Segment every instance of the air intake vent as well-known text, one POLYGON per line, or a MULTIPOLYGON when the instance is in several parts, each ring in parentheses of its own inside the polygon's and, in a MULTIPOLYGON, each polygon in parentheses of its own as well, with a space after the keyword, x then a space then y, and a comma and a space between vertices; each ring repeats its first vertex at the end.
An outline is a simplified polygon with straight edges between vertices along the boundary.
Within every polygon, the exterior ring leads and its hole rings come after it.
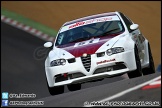
POLYGON ((91 63, 91 55, 87 55, 86 57, 81 57, 81 58, 83 65, 88 72, 90 71, 91 63))
POLYGON ((76 62, 75 58, 70 58, 72 59, 68 59, 68 63, 72 63, 76 62))

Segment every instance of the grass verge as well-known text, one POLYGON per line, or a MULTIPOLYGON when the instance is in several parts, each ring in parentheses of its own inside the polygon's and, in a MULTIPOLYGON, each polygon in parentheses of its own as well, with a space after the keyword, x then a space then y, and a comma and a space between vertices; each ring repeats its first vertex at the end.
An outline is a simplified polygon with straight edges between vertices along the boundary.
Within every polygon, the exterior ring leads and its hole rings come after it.
POLYGON ((1 8, 1 15, 3 15, 17 21, 29 26, 33 27, 34 28, 43 32, 44 33, 49 34, 47 35, 55 37, 57 33, 58 32, 53 29, 42 24, 27 18, 19 14, 9 11, 5 9, 1 8))

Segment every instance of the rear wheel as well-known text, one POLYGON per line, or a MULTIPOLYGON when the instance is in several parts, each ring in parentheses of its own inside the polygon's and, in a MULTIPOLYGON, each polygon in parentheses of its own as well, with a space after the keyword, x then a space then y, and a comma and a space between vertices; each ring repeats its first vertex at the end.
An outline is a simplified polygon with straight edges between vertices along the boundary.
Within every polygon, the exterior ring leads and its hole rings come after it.
POLYGON ((81 88, 81 84, 69 84, 71 85, 67 85, 67 87, 69 90, 70 91, 80 90, 81 88))
POLYGON ((149 66, 146 68, 145 68, 142 70, 144 75, 152 74, 155 73, 154 61, 152 55, 150 45, 148 42, 148 46, 149 60, 149 66))
POLYGON ((130 78, 134 78, 137 77, 142 76, 142 69, 140 59, 138 54, 138 50, 136 46, 135 47, 135 51, 134 49, 135 54, 135 58, 136 64, 137 69, 128 73, 128 77, 130 78))

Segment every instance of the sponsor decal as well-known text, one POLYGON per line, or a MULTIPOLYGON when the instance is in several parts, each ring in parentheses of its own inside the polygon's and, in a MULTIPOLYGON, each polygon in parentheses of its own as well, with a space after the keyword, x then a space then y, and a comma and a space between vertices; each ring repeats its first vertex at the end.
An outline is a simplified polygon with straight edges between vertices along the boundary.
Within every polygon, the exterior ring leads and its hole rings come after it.
POLYGON ((69 29, 75 28, 80 26, 90 24, 99 22, 103 22, 107 21, 112 20, 112 17, 105 17, 107 18, 104 17, 102 18, 93 19, 89 20, 80 22, 76 22, 76 23, 70 26, 69 25, 69 29))
POLYGON ((120 20, 118 16, 106 16, 104 17, 96 18, 87 20, 74 23, 63 27, 62 28, 60 31, 60 33, 71 29, 85 25, 91 24, 99 22, 111 21, 120 20))
POLYGON ((98 65, 103 63, 115 61, 115 57, 114 59, 106 60, 101 61, 96 63, 98 65))
POLYGON ((78 22, 74 24, 70 26, 69 25, 69 29, 77 27, 85 24, 85 22, 78 22))

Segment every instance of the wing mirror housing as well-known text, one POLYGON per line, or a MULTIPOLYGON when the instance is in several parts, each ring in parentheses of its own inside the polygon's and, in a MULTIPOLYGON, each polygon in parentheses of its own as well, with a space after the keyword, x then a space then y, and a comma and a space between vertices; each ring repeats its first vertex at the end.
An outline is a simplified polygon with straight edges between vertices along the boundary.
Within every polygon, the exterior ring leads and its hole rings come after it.
POLYGON ((52 49, 53 43, 51 42, 46 42, 44 45, 45 48, 49 48, 52 49))
POLYGON ((131 30, 135 30, 138 29, 139 25, 137 24, 132 24, 130 27, 131 30))

